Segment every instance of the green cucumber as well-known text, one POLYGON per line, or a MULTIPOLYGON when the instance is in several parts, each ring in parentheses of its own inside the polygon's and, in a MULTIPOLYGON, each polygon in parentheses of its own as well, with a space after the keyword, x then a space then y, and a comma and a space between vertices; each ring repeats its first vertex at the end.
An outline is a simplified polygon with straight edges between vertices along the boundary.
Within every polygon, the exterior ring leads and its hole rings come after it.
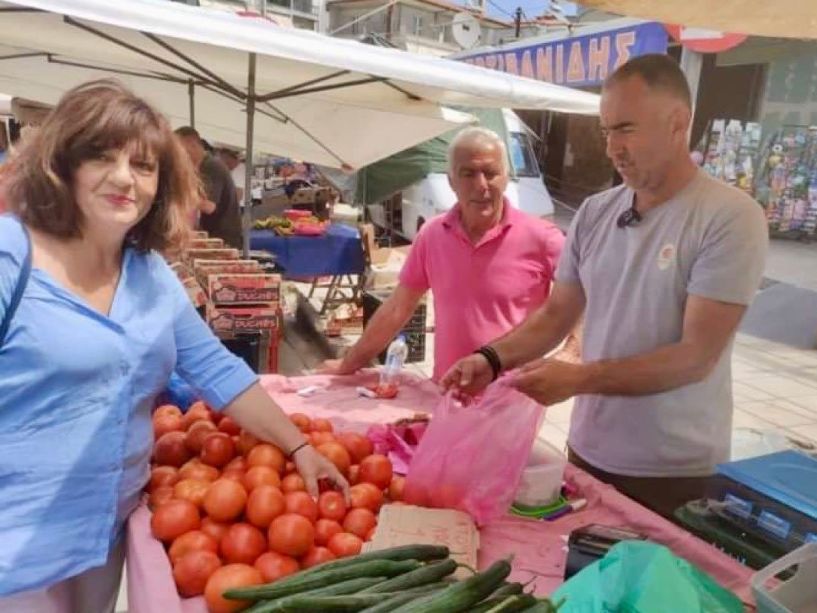
POLYGON ((242 613, 265 613, 278 610, 274 608, 284 601, 304 595, 317 596, 327 596, 352 594, 378 583, 385 581, 385 577, 363 577, 344 581, 320 588, 300 593, 271 600, 262 600, 257 603, 242 613))
POLYGON ((417 569, 400 575, 362 590, 363 593, 374 592, 395 592, 439 581, 451 574, 457 569, 457 564, 455 560, 449 558, 440 562, 431 563, 417 569))
POLYGON ((420 567, 421 563, 415 560, 408 560, 396 561, 384 559, 374 559, 343 567, 332 569, 319 573, 300 574, 298 581, 278 581, 263 585, 240 588, 227 589, 223 594, 226 599, 247 600, 267 600, 290 595, 348 580, 363 577, 393 577, 420 567))
POLYGON ((428 586, 423 586, 396 593, 392 592, 386 593, 361 593, 338 596, 329 596, 297 595, 287 598, 283 606, 265 610, 264 613, 279 613, 354 612, 366 610, 371 607, 379 605, 397 596, 408 598, 415 598, 419 595, 428 593, 428 586))
POLYGON ((503 613, 520 612, 527 609, 532 606, 536 605, 538 601, 534 596, 525 594, 513 594, 497 597, 492 597, 478 604, 477 606, 470 609, 470 613, 503 613))
POLYGON ((390 613, 397 608, 414 600, 420 595, 424 594, 429 595, 440 591, 448 587, 452 584, 447 581, 440 582, 426 585, 400 592, 393 595, 383 594, 383 596, 389 596, 387 599, 378 604, 365 609, 360 613, 390 613))
POLYGON ((470 611, 473 606, 480 602, 497 589, 511 572, 511 565, 509 560, 499 560, 493 564, 486 570, 453 585, 438 593, 417 599, 394 610, 394 613, 450 613, 470 611))
POLYGON ((448 547, 437 545, 405 545, 379 550, 371 551, 354 556, 326 562, 281 579, 277 582, 281 584, 305 575, 332 569, 340 568, 370 560, 390 560, 394 561, 411 560, 416 560, 425 562, 446 559, 450 553, 448 547))

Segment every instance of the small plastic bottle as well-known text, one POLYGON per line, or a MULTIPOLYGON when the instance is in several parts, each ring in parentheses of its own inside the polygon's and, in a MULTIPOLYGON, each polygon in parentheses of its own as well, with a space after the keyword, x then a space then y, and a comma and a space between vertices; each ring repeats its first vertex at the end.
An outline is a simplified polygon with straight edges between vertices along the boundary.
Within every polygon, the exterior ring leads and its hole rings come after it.
POLYGON ((379 388, 382 390, 396 390, 399 383, 399 376, 408 354, 408 348, 405 337, 402 333, 388 347, 386 360, 380 372, 379 388))

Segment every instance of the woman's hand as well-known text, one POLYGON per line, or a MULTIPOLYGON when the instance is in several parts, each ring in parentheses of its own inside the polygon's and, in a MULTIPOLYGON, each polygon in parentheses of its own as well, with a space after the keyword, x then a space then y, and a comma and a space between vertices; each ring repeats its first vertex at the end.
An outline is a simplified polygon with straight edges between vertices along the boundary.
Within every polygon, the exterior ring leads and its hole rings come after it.
POLYGON ((334 483, 343 492, 348 504, 349 500, 349 484, 334 464, 325 457, 317 452, 311 445, 305 445, 294 453, 292 459, 305 483, 308 493, 316 499, 319 494, 318 480, 325 478, 334 483))

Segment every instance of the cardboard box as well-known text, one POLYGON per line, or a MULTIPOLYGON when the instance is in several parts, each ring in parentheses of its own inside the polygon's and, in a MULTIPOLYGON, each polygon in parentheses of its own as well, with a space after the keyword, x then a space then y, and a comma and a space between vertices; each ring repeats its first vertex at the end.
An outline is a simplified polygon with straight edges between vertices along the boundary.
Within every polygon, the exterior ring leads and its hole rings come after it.
POLYGON ((193 238, 188 246, 189 249, 220 249, 224 248, 224 240, 220 238, 193 238))
POLYGON ((206 316, 208 322, 214 331, 224 333, 235 333, 245 331, 278 330, 280 326, 281 312, 278 303, 234 305, 218 305, 208 302, 206 316))
POLYGON ((259 263, 254 260, 205 260, 197 259, 193 261, 193 268, 195 275, 202 286, 206 288, 208 284, 208 277, 213 274, 261 274, 263 271, 259 263))
MULTIPOLYGON (((399 505, 387 504, 381 508, 375 533, 371 541, 365 545, 364 551, 380 550, 396 546, 418 544, 445 545, 449 547, 453 559, 472 568, 477 568, 477 553, 479 546, 479 533, 474 522, 468 514, 455 510, 426 508, 410 505, 399 505)), ((459 568, 454 576, 458 578, 465 578, 471 575, 467 569, 459 568)))
POLYGON ((189 249, 184 252, 185 261, 192 262, 197 259, 218 260, 239 260, 239 250, 234 248, 215 248, 213 249, 189 249))
POLYGON ((216 273, 218 274, 208 274, 206 288, 211 301, 215 304, 268 303, 278 303, 280 298, 280 290, 281 276, 276 274, 246 274, 216 273))

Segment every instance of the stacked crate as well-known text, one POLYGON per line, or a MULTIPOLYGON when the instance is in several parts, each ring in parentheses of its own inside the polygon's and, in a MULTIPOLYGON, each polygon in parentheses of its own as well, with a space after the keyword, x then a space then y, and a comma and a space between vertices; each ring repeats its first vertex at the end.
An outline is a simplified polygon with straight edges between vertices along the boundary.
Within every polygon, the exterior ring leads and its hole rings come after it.
MULTIPOLYGON (((249 362, 258 373, 278 372, 278 344, 281 336, 282 319, 280 305, 280 275, 265 273, 256 260, 240 260, 238 250, 194 241, 193 247, 186 252, 186 259, 198 283, 202 287, 207 298, 205 317, 209 325, 226 346, 249 362)), ((198 239, 212 241, 221 239, 198 239)))

